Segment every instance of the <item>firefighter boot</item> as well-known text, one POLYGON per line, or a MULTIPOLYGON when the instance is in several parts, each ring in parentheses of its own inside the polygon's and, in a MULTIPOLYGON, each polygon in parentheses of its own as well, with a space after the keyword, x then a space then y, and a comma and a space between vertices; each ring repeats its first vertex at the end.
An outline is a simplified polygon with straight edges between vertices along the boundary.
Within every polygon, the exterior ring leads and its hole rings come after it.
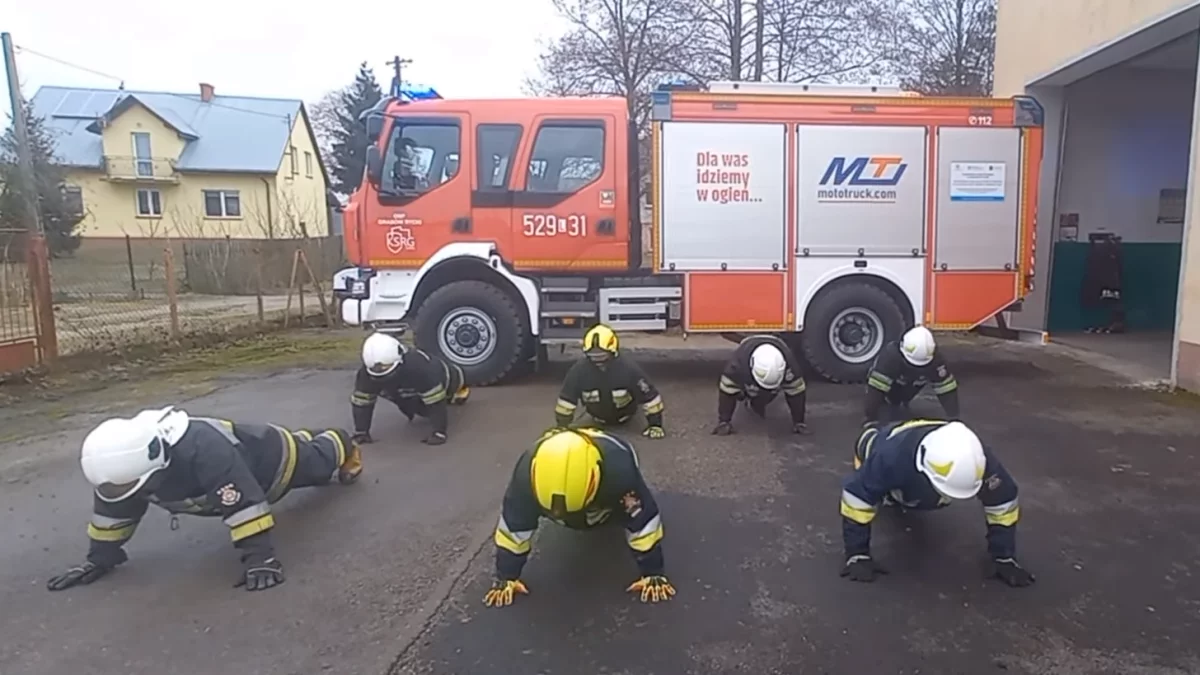
POLYGON ((363 470, 362 456, 360 446, 358 442, 352 441, 345 461, 338 469, 338 481, 345 486, 354 483, 360 476, 363 470))
POLYGON ((468 401, 470 394, 470 388, 464 384, 458 391, 453 394, 449 401, 450 405, 460 405, 464 404, 468 401))

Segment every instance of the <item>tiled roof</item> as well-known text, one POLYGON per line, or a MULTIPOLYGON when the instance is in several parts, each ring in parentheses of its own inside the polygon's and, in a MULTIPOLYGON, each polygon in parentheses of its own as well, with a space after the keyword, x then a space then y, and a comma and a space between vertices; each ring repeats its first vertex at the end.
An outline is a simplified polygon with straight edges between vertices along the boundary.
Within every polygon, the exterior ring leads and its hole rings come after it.
POLYGON ((57 160, 68 166, 100 167, 103 163, 99 120, 107 115, 114 116, 136 101, 177 131, 187 144, 177 161, 179 171, 204 171, 274 173, 278 170, 290 137, 291 125, 302 112, 301 100, 226 96, 215 95, 210 102, 201 101, 199 94, 192 94, 55 87, 41 87, 31 101, 34 113, 44 118, 46 126, 55 135, 57 160))

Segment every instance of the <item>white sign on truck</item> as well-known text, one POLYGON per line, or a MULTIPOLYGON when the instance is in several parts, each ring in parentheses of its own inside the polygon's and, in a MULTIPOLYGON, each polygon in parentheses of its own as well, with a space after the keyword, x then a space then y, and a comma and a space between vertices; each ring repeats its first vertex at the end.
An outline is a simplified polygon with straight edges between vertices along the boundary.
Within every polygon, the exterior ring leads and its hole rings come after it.
POLYGON ((707 122, 664 122, 661 129, 659 191, 658 200, 661 231, 661 265, 674 270, 767 270, 784 268, 786 252, 786 129, 783 124, 707 122))
POLYGON ((950 177, 949 188, 951 201, 1004 201, 1006 191, 1006 166, 1004 162, 952 162, 950 166, 950 177))

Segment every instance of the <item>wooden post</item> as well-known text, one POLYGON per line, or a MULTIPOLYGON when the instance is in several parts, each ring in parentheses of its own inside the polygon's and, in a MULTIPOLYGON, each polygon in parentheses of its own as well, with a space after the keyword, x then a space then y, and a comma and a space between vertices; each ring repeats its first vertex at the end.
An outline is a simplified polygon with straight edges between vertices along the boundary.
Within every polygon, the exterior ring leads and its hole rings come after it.
MULTIPOLYGON (((298 288, 299 320, 300 325, 303 327, 306 319, 305 298, 305 280, 302 275, 297 277, 298 288)), ((302 257, 302 252, 298 250, 297 253, 297 261, 302 257)))
POLYGON ((45 365, 53 365, 58 356, 58 346, 54 312, 48 246, 43 235, 30 235, 27 239, 27 272, 30 278, 33 310, 38 348, 41 354, 41 362, 45 365))
POLYGON ((300 253, 302 262, 312 282, 316 292, 322 314, 325 320, 325 327, 332 327, 332 317, 330 313, 329 306, 324 295, 323 288, 319 279, 317 278, 312 269, 305 253, 301 249, 300 253))
POLYGON ((167 296, 169 305, 170 327, 170 336, 172 340, 178 340, 180 331, 178 312, 175 267, 173 253, 169 245, 164 251, 164 265, 167 296))
POLYGON ((256 303, 258 323, 261 325, 265 323, 265 313, 264 309, 262 269, 263 265, 261 247, 255 247, 253 250, 256 267, 256 303))
POLYGON ((294 254, 291 270, 285 307, 284 324, 284 328, 288 328, 290 317, 290 310, 292 303, 292 298, 295 287, 299 262, 299 249, 294 254))

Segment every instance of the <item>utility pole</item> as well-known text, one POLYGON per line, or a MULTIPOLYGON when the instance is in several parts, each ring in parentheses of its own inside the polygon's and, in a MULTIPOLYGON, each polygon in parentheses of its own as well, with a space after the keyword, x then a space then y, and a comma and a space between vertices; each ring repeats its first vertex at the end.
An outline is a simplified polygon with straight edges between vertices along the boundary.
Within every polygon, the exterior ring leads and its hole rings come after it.
POLYGON ((394 74, 390 90, 391 96, 398 98, 400 97, 402 85, 402 67, 412 63, 412 59, 403 59, 397 55, 385 65, 393 66, 394 74))
POLYGON ((40 234, 44 232, 39 212, 36 192, 37 188, 29 142, 27 121, 25 115, 26 111, 20 89, 14 46, 11 34, 3 31, 0 35, 0 44, 3 50, 17 149, 19 174, 21 183, 21 191, 25 198, 27 214, 27 228, 40 234))

